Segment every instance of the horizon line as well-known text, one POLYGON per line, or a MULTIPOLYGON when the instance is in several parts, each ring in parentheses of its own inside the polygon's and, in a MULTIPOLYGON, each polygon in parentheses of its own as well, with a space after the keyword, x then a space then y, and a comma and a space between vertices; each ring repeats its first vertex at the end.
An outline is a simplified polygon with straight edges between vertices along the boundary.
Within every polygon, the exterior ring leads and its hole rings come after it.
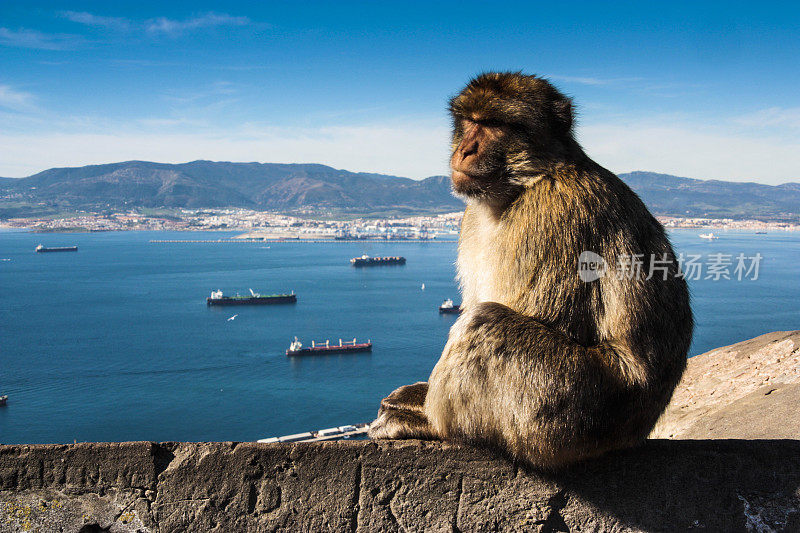
MULTIPOLYGON (((447 177, 447 174, 433 174, 418 178, 369 171, 356 171, 335 167, 328 164, 315 162, 298 162, 286 163, 276 162, 215 160, 207 159, 198 159, 176 163, 171 163, 139 159, 81 165, 49 167, 30 175, 17 177, 9 176, 0 176, 0 179, 18 180, 31 178, 51 170, 74 169, 136 163, 144 163, 176 166, 194 163, 223 163, 242 165, 317 165, 354 174, 370 174, 394 178, 410 179, 416 181, 439 177, 447 177)), ((655 174, 677 178, 694 180, 706 182, 718 182, 752 184, 774 187, 793 184, 800 184, 800 178, 796 181, 788 181, 774 185, 755 181, 723 179, 715 178, 698 178, 648 170, 637 169, 619 173, 613 172, 617 177, 637 173, 644 173, 655 174)))

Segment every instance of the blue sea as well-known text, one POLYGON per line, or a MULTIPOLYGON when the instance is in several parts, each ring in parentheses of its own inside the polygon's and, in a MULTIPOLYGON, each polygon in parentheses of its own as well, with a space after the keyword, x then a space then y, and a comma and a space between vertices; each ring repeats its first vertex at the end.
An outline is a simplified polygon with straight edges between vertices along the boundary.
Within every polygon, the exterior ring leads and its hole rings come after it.
MULTIPOLYGON (((0 230, 0 394, 9 394, 8 406, 0 408, 0 443, 61 443, 77 441, 244 441, 373 420, 381 398, 398 386, 426 379, 439 356, 454 317, 439 315, 436 307, 447 297, 459 300, 454 279, 455 242, 220 244, 155 244, 150 239, 217 239, 230 233, 145 232, 45 234, 0 230), (374 352, 290 359, 283 353, 295 335, 309 345, 311 340, 372 339, 374 352), (228 294, 247 293, 249 288, 262 293, 297 291, 297 305, 208 308, 204 299, 216 288, 228 294), (364 253, 372 255, 404 255, 406 266, 355 269, 348 260, 364 253), (36 254, 33 250, 39 242, 47 246, 78 245, 78 253, 36 254)), ((690 281, 697 324, 692 355, 772 331, 800 328, 800 234, 783 232, 765 234, 722 232, 718 241, 699 240, 696 230, 671 232, 676 251, 691 254, 716 253, 762 255, 757 279, 736 280, 731 265, 731 279, 690 281)))

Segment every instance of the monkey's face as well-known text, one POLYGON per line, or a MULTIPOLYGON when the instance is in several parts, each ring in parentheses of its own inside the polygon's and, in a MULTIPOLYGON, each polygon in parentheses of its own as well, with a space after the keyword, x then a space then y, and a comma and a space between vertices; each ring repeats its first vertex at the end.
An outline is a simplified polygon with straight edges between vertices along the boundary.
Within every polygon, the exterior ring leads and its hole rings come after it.
POLYGON ((450 164, 454 191, 465 196, 490 200, 509 200, 516 196, 522 188, 539 177, 551 162, 563 159, 563 154, 570 142, 574 142, 572 135, 572 106, 570 101, 544 79, 515 73, 485 73, 472 80, 450 103, 450 111, 453 118, 453 140, 450 164))
POLYGON ((509 136, 508 127, 499 121, 473 116, 474 117, 459 119, 454 137, 454 149, 450 160, 453 188, 457 193, 473 196, 487 192, 497 183, 503 180, 503 176, 506 165, 506 142, 509 136))

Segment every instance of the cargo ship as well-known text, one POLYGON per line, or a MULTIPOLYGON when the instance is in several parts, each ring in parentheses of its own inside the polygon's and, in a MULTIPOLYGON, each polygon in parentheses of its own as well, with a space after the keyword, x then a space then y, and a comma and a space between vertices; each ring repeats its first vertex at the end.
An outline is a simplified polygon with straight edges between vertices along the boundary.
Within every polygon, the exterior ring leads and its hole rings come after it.
POLYGON ((234 296, 224 296, 221 290, 212 291, 211 296, 207 298, 207 305, 210 306, 251 305, 281 304, 286 303, 296 303, 297 297, 293 290, 290 294, 261 295, 250 289, 250 296, 241 296, 238 294, 234 296))
POLYGON ((360 257, 350 259, 351 264, 355 267, 389 265, 402 265, 406 263, 406 259, 400 256, 378 257, 371 257, 365 254, 360 257))
POLYGON ((40 244, 36 247, 35 251, 40 253, 47 252, 78 252, 78 246, 60 247, 46 247, 40 244))
POLYGON ((344 342, 339 338, 339 345, 332 345, 328 339, 324 344, 313 341, 311 347, 303 347, 302 343, 295 336, 294 340, 286 351, 287 356, 321 355, 326 354, 338 354, 356 352, 371 352, 372 346, 370 339, 365 343, 357 343, 355 337, 352 341, 344 342))
POLYGON ((461 310, 459 305, 454 305, 453 300, 451 299, 446 299, 439 307, 439 314, 459 314, 461 310))

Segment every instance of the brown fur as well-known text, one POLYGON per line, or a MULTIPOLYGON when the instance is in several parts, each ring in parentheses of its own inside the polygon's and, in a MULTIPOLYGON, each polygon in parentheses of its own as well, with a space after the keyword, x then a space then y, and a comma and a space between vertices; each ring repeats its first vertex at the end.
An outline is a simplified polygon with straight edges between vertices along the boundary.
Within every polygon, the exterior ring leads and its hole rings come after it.
POLYGON ((452 168, 454 190, 468 199, 460 234, 457 267, 463 298, 463 312, 450 331, 448 342, 428 381, 397 390, 384 401, 369 434, 374 438, 452 438, 493 446, 535 466, 552 468, 614 449, 630 446, 644 440, 667 404, 684 369, 693 327, 688 291, 664 231, 635 194, 619 178, 590 159, 574 139, 572 103, 545 80, 516 73, 488 73, 474 79, 450 104, 454 123, 452 168), (596 251, 613 269, 621 257, 644 253, 642 275, 618 277, 612 272, 592 283, 578 277, 578 258, 582 251, 596 251), (658 272, 647 280, 650 254, 670 262, 666 279, 658 272))

